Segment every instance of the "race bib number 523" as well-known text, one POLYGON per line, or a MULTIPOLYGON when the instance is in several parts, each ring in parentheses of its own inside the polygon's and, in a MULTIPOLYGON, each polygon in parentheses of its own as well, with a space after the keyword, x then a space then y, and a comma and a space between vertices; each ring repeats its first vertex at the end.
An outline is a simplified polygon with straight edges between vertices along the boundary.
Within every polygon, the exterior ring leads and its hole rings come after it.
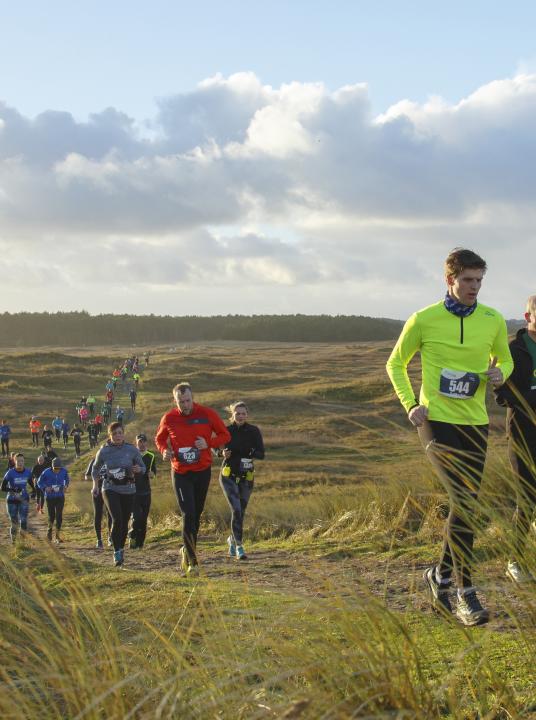
POLYGON ((480 379, 478 374, 470 372, 452 370, 448 369, 442 369, 440 377, 440 386, 439 390, 440 394, 453 399, 468 399, 474 396, 480 384, 480 379))
POLYGON ((178 449, 178 454, 177 452, 179 462, 185 464, 193 464, 199 461, 200 457, 200 451, 195 447, 183 447, 178 449))

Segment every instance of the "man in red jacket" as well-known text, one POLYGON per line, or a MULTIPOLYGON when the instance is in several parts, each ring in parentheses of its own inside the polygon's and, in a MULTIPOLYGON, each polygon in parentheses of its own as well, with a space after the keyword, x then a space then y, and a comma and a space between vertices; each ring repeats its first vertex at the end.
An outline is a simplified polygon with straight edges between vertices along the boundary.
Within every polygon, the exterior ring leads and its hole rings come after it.
POLYGON ((181 550, 181 567, 188 574, 196 573, 198 568, 196 545, 201 516, 210 484, 212 457, 211 448, 218 448, 230 441, 230 435, 221 419, 213 409, 194 403, 190 383, 182 382, 174 387, 173 394, 177 407, 162 416, 155 438, 155 443, 165 461, 171 461, 174 487, 177 499, 183 518, 183 546, 181 550))

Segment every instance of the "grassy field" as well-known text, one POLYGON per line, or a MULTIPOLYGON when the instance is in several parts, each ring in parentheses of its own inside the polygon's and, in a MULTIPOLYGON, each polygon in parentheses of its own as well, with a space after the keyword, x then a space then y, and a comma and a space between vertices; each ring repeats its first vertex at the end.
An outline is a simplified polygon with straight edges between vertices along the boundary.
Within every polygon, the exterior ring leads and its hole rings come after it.
MULTIPOLYGON (((83 457, 76 461, 72 448, 57 450, 69 466, 73 482, 66 505, 65 544, 58 550, 44 542, 44 521, 31 512, 29 536, 13 546, 7 544, 7 518, 0 525, 2 629, 0 717, 5 718, 444 718, 536 718, 536 602, 533 589, 513 588, 503 575, 511 541, 512 479, 506 458, 502 413, 491 404, 490 454, 477 515, 479 525, 477 582, 494 617, 486 627, 467 629, 430 613, 421 572, 438 556, 445 497, 393 393, 383 370, 390 344, 308 345, 237 343, 194 345, 158 349, 142 378, 136 415, 127 416, 127 439, 142 431, 152 437, 161 416, 171 405, 171 388, 181 378, 191 381, 198 401, 215 407, 224 418, 226 405, 241 398, 249 404, 251 421, 261 426, 267 447, 266 461, 257 464, 255 491, 247 513, 245 543, 251 560, 239 564, 225 557, 229 514, 214 473, 200 537, 201 576, 196 580, 182 578, 178 570, 180 524, 166 466, 162 462, 154 486, 148 543, 142 552, 127 550, 125 570, 114 570, 110 552, 94 550, 89 487, 82 474, 91 456, 85 440, 83 457)), ((81 395, 93 392, 100 398, 114 365, 130 350, 66 350, 2 354, 1 413, 15 431, 11 449, 22 449, 34 463, 27 423, 32 414, 50 422, 56 413, 74 420, 74 406, 81 395)))

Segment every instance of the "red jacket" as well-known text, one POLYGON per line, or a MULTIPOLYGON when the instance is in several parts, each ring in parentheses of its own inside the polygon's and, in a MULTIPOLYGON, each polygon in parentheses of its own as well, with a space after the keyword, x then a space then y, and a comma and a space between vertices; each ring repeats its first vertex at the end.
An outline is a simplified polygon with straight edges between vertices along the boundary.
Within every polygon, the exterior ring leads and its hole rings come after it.
POLYGON ((210 448, 218 448, 230 441, 230 435, 219 415, 211 408, 194 403, 192 413, 185 416, 178 408, 174 408, 162 417, 155 437, 155 445, 162 454, 169 446, 168 441, 174 454, 172 461, 173 469, 180 474, 192 471, 201 471, 212 465, 212 454, 210 448), (207 441, 208 449, 196 450, 194 444, 199 435, 207 441))

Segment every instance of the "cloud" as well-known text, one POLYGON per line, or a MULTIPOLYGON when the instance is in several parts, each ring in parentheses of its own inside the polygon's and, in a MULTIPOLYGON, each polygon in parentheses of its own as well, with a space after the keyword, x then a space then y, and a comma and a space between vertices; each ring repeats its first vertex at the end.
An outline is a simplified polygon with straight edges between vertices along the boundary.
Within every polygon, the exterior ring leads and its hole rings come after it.
MULTIPOLYGON (((136 282, 152 292, 160 288, 184 288, 204 283, 210 288, 237 285, 272 288, 314 287, 327 298, 328 286, 345 283, 381 314, 388 314, 383 298, 389 286, 401 295, 419 281, 426 289, 441 281, 439 259, 454 245, 468 244, 501 257, 506 242, 526 248, 534 241, 536 217, 532 205, 536 187, 536 75, 527 72, 489 83, 453 105, 435 96, 420 105, 404 98, 377 117, 372 117, 366 84, 353 84, 331 92, 321 83, 287 83, 278 88, 263 85, 253 73, 238 73, 227 78, 217 75, 202 82, 191 92, 160 99, 145 136, 136 121, 113 107, 78 123, 69 112, 46 111, 30 119, 4 103, 0 105, 0 240, 16 263, 30 251, 38 266, 50 264, 50 246, 63 248, 56 269, 67 286, 94 282, 129 287, 136 282), (429 272, 430 263, 439 270, 437 275, 429 272)), ((523 291, 534 281, 523 273, 523 291)), ((41 283, 38 269, 32 282, 41 283)))

